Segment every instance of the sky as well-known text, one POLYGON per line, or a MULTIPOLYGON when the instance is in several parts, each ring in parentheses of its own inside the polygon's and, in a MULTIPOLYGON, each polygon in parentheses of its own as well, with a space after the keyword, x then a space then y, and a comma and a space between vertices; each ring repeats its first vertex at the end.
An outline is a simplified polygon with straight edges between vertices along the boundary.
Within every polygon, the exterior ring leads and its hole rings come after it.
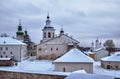
POLYGON ((95 41, 97 37, 98 37, 101 42, 104 43, 106 40, 111 39, 113 40, 116 46, 116 47, 120 47, 120 28, 119 30, 120 24, 120 0, 0 0, 0 34, 6 33, 10 36, 16 36, 16 32, 18 27, 19 21, 19 19, 21 19, 21 23, 23 27, 23 31, 26 30, 27 30, 29 35, 30 35, 31 40, 37 44, 41 42, 40 41, 42 38, 42 30, 45 25, 46 18, 48 11, 49 13, 51 22, 52 21, 51 25, 56 29, 56 34, 58 35, 61 28, 62 26, 64 30, 69 36, 71 36, 79 41, 81 46, 90 46, 92 41, 95 41))

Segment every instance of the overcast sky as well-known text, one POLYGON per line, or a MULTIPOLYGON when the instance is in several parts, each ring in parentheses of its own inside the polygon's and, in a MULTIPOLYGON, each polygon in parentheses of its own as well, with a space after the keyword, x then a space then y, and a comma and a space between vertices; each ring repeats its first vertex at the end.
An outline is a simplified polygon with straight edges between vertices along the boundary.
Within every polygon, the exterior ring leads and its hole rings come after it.
POLYGON ((0 34, 5 33, 6 33, 11 36, 16 36, 16 33, 19 22, 19 18, 20 19, 22 20, 23 32, 26 28, 32 40, 33 41, 38 44, 42 38, 42 29, 45 25, 46 15, 47 17, 47 12, 49 12, 50 18, 52 22, 52 26, 56 29, 56 34, 58 34, 61 28, 61 25, 64 29, 65 33, 66 33, 76 39, 79 40, 81 45, 83 46, 90 45, 91 42, 96 40, 97 37, 104 43, 105 40, 109 39, 113 39, 116 45, 120 47, 120 0, 0 0, 0 34))

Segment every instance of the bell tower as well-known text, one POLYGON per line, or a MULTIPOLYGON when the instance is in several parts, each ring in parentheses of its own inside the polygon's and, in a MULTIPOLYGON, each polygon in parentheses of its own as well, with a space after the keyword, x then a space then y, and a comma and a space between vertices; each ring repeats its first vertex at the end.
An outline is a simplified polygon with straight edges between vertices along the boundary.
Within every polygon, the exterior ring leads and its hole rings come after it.
POLYGON ((24 38, 24 32, 22 30, 21 19, 19 19, 18 31, 16 33, 16 39, 21 40, 25 39, 24 38))
POLYGON ((46 23, 45 21, 46 24, 44 28, 42 29, 43 35, 43 39, 42 40, 43 42, 53 38, 55 37, 55 31, 54 27, 51 26, 51 22, 50 17, 48 12, 46 23))

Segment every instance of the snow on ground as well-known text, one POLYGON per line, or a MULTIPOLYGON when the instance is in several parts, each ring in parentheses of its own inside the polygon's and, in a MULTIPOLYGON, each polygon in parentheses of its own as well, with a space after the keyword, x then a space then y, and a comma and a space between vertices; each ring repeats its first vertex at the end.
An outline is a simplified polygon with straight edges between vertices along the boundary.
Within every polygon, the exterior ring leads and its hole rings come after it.
POLYGON ((32 71, 53 71, 54 69, 54 64, 52 64, 52 61, 48 60, 39 60, 31 61, 25 60, 27 61, 24 61, 18 64, 18 68, 23 69, 21 70, 32 71))
POLYGON ((5 66, 1 67, 0 65, 0 70, 7 71, 19 72, 32 73, 36 73, 39 74, 37 73, 42 74, 59 75, 68 75, 71 73, 67 72, 55 72, 54 69, 54 64, 52 62, 54 61, 48 60, 32 60, 32 61, 28 59, 29 60, 21 61, 23 62, 18 62, 18 65, 16 66, 9 67, 5 66))
POLYGON ((105 69, 100 66, 100 62, 94 62, 94 68, 93 66, 94 71, 93 69, 94 73, 95 74, 108 75, 113 76, 119 78, 120 78, 120 70, 113 70, 105 69))
MULTIPOLYGON (((55 72, 54 69, 54 64, 52 62, 54 61, 48 60, 31 60, 33 61, 29 60, 24 60, 26 61, 19 62, 17 66, 7 67, 3 66, 5 67, 0 67, 0 70, 7 71, 21 72, 34 73, 49 74, 66 75, 69 75, 70 73, 59 72, 55 72)), ((94 74, 109 75, 120 78, 120 70, 112 70, 104 69, 100 67, 100 62, 94 62, 94 67, 93 68, 94 74)))
POLYGON ((0 67, 0 70, 17 70, 20 71, 18 70, 23 71, 21 70, 26 71, 53 71, 54 69, 54 64, 52 64, 52 61, 48 60, 33 60, 35 61, 24 60, 26 61, 18 62, 18 65, 17 66, 9 67, 0 67))

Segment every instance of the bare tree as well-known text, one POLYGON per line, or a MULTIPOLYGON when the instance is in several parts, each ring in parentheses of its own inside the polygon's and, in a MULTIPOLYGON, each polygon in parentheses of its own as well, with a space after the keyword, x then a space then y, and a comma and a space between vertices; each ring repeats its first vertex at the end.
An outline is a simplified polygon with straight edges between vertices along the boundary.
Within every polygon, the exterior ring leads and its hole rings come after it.
POLYGON ((108 55, 109 57, 110 55, 110 54, 113 50, 114 52, 115 45, 113 41, 114 40, 106 40, 104 44, 103 44, 108 52, 109 52, 108 55))

